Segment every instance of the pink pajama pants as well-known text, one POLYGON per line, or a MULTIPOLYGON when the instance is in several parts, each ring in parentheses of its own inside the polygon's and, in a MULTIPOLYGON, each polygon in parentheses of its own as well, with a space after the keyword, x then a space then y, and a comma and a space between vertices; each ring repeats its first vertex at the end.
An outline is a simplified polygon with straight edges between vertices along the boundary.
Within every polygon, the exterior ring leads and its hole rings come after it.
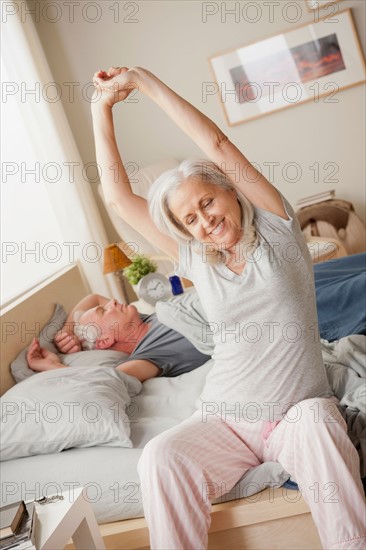
POLYGON ((323 546, 326 550, 345 549, 366 549, 366 511, 364 494, 359 474, 359 457, 346 432, 346 424, 334 403, 333 399, 314 398, 305 400, 290 408, 285 417, 279 422, 270 423, 262 420, 251 422, 247 419, 213 414, 204 418, 200 410, 195 412, 190 418, 152 439, 145 447, 138 465, 145 515, 149 528, 151 550, 191 549, 198 550, 207 548, 210 520, 211 500, 229 491, 248 469, 267 461, 278 461, 297 483, 305 500, 309 506, 323 546))

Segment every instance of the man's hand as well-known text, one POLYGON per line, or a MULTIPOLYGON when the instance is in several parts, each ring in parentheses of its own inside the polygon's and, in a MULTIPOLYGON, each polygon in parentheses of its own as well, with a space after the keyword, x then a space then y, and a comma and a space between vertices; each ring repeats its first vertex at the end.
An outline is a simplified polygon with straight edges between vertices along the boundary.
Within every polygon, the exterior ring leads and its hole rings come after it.
POLYGON ((27 361, 30 368, 35 371, 38 372, 59 368, 63 368, 64 366, 60 361, 57 355, 45 349, 40 347, 39 340, 36 338, 34 338, 29 348, 27 355, 27 361))
POLYGON ((82 350, 81 342, 77 336, 62 329, 56 335, 54 339, 54 343, 59 351, 65 354, 78 352, 82 350))

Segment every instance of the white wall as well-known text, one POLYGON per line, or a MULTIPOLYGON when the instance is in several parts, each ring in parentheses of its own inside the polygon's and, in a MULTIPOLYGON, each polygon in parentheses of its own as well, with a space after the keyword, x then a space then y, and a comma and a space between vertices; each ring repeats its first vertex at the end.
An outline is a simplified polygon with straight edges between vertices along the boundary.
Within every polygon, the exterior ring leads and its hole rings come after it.
MULTIPOLYGON (((218 96, 211 96, 205 104, 202 100, 202 83, 213 81, 208 58, 217 53, 248 44, 313 21, 315 15, 306 9, 304 0, 291 1, 274 1, 274 20, 270 20, 268 2, 261 0, 254 2, 240 2, 240 12, 251 3, 262 8, 262 17, 255 23, 249 21, 255 12, 248 11, 248 17, 241 16, 237 23, 234 16, 223 17, 224 11, 233 7, 236 2, 210 2, 219 12, 203 21, 204 1, 147 1, 119 2, 119 21, 115 22, 117 5, 116 1, 81 2, 74 9, 74 20, 70 22, 70 3, 58 1, 58 15, 54 8, 55 2, 28 0, 29 9, 37 10, 37 4, 43 4, 37 27, 56 81, 62 85, 64 106, 84 163, 95 161, 89 103, 79 92, 91 79, 96 70, 114 65, 146 67, 217 123, 250 160, 259 163, 268 178, 269 174, 264 163, 273 162, 281 163, 272 181, 293 204, 300 197, 335 187, 337 196, 353 202, 357 213, 365 220, 365 85, 360 85, 337 93, 338 103, 309 102, 230 128, 226 124, 218 96), (327 183, 323 180, 330 172, 321 168, 319 184, 315 182, 313 172, 310 168, 317 161, 322 168, 328 161, 339 165, 336 183, 327 183), (286 181, 282 175, 282 168, 289 162, 299 163, 303 175, 297 183, 286 181), (80 82, 74 101, 69 101, 67 82, 80 82), (300 19, 295 23, 290 23, 295 14, 296 3, 300 19), (50 22, 57 15, 60 19, 55 23, 50 22), (97 16, 101 17, 95 24, 91 20, 97 16), (99 13, 92 4, 99 4, 99 13)), ((141 166, 169 157, 182 158, 201 154, 200 150, 149 100, 140 94, 137 103, 116 106, 116 128, 123 161, 134 162, 141 166)), ((365 44, 365 19, 366 3, 362 0, 342 0, 336 5, 341 9, 351 8, 361 43, 365 44)), ((108 234, 114 239, 114 232, 106 222, 108 234)))

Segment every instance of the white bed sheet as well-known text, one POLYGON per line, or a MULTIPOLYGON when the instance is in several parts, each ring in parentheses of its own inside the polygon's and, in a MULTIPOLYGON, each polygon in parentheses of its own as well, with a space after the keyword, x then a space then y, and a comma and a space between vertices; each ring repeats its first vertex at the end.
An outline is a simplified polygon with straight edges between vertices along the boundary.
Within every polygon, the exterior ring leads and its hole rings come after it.
MULTIPOLYGON (((99 524, 144 516, 137 466, 143 448, 150 439, 190 417, 196 408, 196 402, 203 389, 206 376, 213 364, 213 360, 209 360, 202 367, 174 378, 160 377, 144 382, 141 393, 133 398, 128 410, 131 426, 131 438, 134 448, 103 447, 75 448, 55 454, 47 454, 7 461, 0 463, 1 505, 21 500, 35 499, 64 491, 70 491, 81 486, 86 489, 86 497, 92 506, 99 524)), ((247 472, 227 494, 213 500, 213 503, 224 502, 251 495, 269 486, 279 487, 289 479, 289 474, 285 472, 280 464, 269 462, 247 472)))
POLYGON ((131 423, 131 439, 135 448, 121 448, 97 447, 72 449, 55 454, 42 455, 1 462, 0 466, 1 486, 1 505, 23 499, 27 500, 68 490, 81 486, 86 486, 88 499, 94 510, 98 523, 102 523, 143 516, 143 510, 137 470, 137 463, 145 444, 156 435, 174 426, 190 416, 195 411, 195 403, 202 390, 206 376, 213 362, 210 360, 198 369, 174 378, 157 378, 146 381, 140 394, 133 398, 128 411, 131 423))

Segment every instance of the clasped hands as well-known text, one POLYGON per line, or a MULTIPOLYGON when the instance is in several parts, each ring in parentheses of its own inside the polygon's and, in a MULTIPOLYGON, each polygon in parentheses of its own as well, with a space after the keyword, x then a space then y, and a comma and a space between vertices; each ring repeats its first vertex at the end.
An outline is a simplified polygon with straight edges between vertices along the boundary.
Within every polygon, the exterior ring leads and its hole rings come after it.
POLYGON ((95 72, 93 78, 93 82, 96 89, 93 96, 94 101, 92 105, 98 103, 98 99, 104 104, 108 104, 111 108, 116 103, 126 99, 134 89, 138 88, 139 84, 139 70, 135 68, 128 69, 127 67, 110 67, 107 72, 103 70, 95 72))

